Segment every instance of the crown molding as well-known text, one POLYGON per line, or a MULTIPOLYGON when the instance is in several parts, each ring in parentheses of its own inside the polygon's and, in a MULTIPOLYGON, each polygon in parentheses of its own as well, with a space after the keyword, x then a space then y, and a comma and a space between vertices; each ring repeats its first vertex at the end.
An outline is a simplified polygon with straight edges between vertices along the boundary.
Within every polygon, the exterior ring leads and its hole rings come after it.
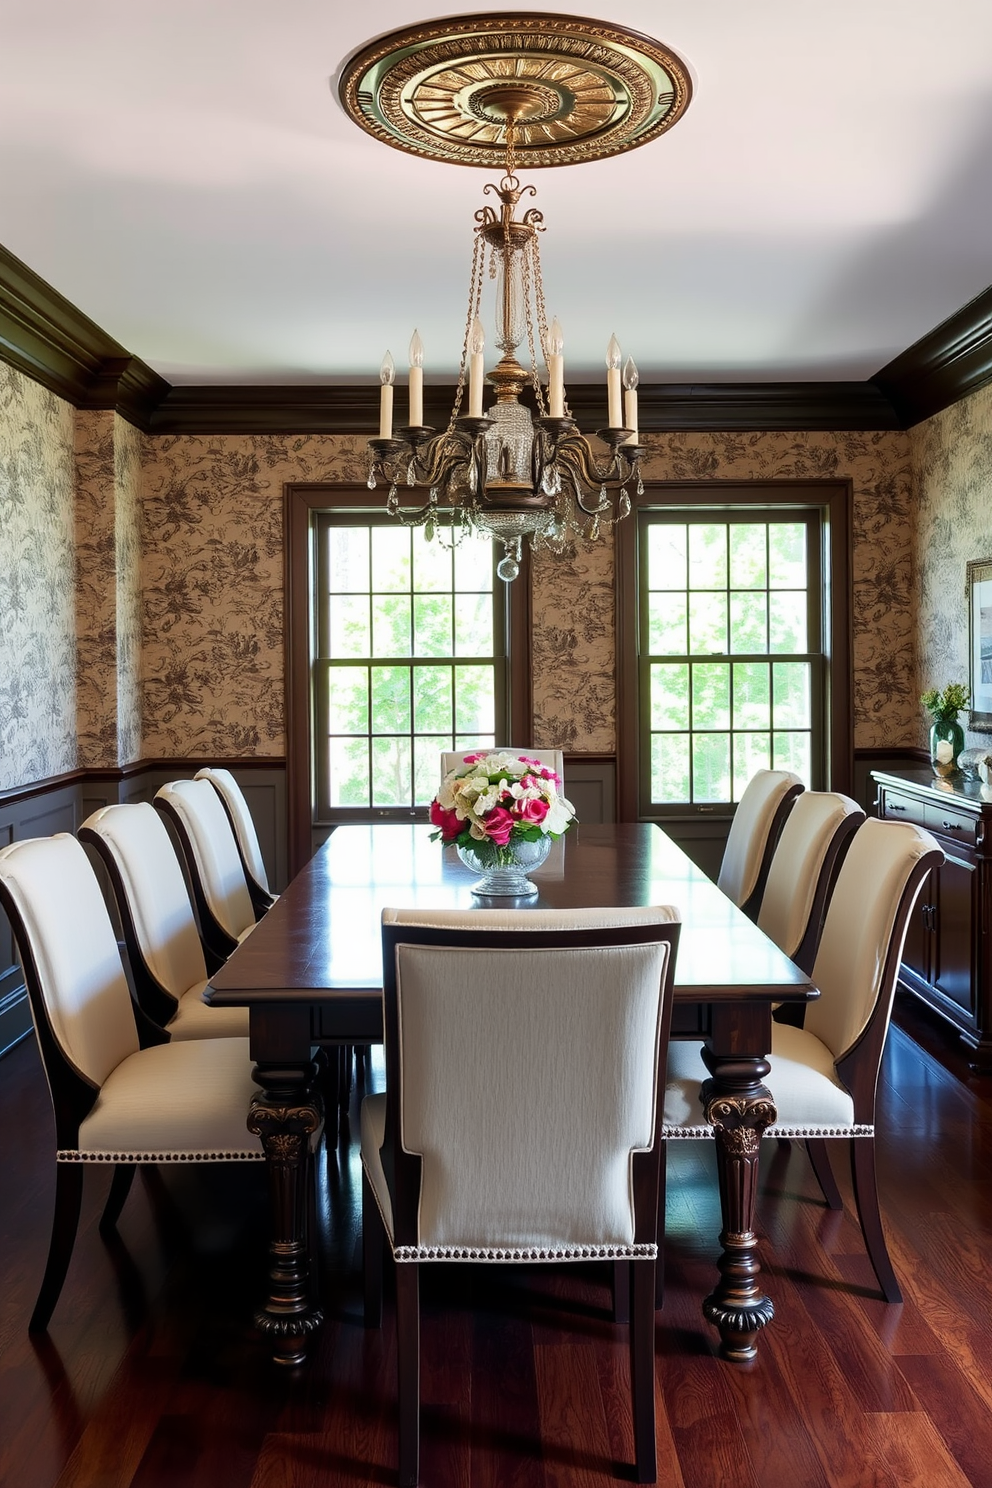
MULTIPOLYGON (((148 434, 374 434, 378 427, 379 385, 227 386, 174 386, 123 347, 13 255, 0 246, 0 358, 81 409, 113 409, 148 434)), ((674 431, 895 430, 910 427, 992 381, 992 291, 991 287, 865 382, 643 384, 639 390, 639 423, 643 433, 674 431)), ((593 430, 606 423, 605 388, 581 383, 569 389, 571 410, 583 428, 593 430)), ((446 427, 451 414, 454 386, 425 387, 425 422, 437 428, 446 427)))
POLYGON ((941 411, 992 381, 992 290, 991 286, 903 352, 875 374, 872 382, 893 405, 904 427, 909 427, 941 411))

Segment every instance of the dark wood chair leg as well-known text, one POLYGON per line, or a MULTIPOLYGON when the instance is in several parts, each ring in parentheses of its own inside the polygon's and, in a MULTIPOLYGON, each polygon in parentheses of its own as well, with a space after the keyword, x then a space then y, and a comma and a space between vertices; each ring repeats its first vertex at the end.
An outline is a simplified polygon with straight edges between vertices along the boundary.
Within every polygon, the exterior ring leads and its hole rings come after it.
POLYGON ((806 1143, 807 1152, 815 1175, 828 1207, 832 1210, 841 1210, 843 1206, 842 1198, 835 1179, 829 1156, 827 1138, 807 1138, 806 1143))
POLYGON ((99 1224, 100 1234, 105 1237, 114 1233, 125 1202, 130 1191, 136 1169, 135 1164, 118 1163, 115 1168, 109 1194, 99 1224))
POLYGON ((635 1260, 630 1265, 632 1277, 631 1319, 629 1332, 632 1403, 635 1457, 635 1480, 640 1483, 655 1483, 657 1478, 655 1407, 655 1296, 656 1292, 655 1263, 649 1260, 635 1260))
POLYGON ((399 1481, 402 1488, 415 1488, 419 1481, 420 1347, 419 1342, 419 1267, 415 1262, 403 1262, 396 1265, 398 1391, 399 1481))
POLYGON ((889 1256, 882 1225, 878 1201, 873 1137, 850 1138, 852 1170, 855 1200, 867 1251, 885 1300, 890 1303, 900 1303, 903 1299, 889 1256))
POLYGON ((84 1173, 84 1165, 80 1163, 56 1163, 56 1191, 52 1233, 47 1264, 42 1284, 29 1324, 29 1332, 42 1332, 46 1330, 64 1283, 76 1236, 81 1205, 84 1173))
POLYGON ((364 1306, 364 1323, 366 1328, 377 1328, 381 1326, 383 1282, 384 1243, 385 1234, 380 1213, 363 1165, 362 1172, 362 1227, 364 1306))
POLYGON ((664 1305, 665 1269, 665 1250, 664 1245, 666 1217, 667 1182, 667 1143, 661 1142, 657 1220, 657 1241, 658 1253, 655 1265, 655 1309, 661 1309, 664 1305))
POLYGON ((618 1324, 626 1324, 630 1317, 630 1262, 625 1260, 613 1261, 612 1276, 613 1310, 613 1321, 618 1324))

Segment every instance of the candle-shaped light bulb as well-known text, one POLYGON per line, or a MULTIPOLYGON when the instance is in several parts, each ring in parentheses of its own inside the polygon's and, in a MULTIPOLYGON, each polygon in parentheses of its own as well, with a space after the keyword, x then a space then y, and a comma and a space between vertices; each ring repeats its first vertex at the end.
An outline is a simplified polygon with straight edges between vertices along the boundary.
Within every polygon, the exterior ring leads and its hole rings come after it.
POLYGON ((381 394, 380 399, 380 423, 379 438, 384 439, 392 439, 393 387, 395 375, 395 367, 391 353, 387 350, 380 367, 381 394))
POLYGON ((555 316, 548 333, 547 356, 548 378, 548 397, 549 415, 554 418, 564 418, 563 341, 562 327, 555 316))
POLYGON ((632 431, 625 443, 632 444, 638 443, 638 400, 637 389, 639 377, 636 365, 631 357, 628 357, 623 369, 624 401, 624 426, 632 431))
POLYGON ((469 375, 469 417, 481 417, 483 413, 482 401, 483 395, 485 334, 481 320, 477 315, 472 322, 469 341, 470 358, 469 375))
POLYGON ((607 368, 608 424, 610 428, 619 428, 623 426, 621 420, 621 373, 622 351, 614 333, 608 345, 606 359, 607 368))
POLYGON ((415 330, 410 342, 409 351, 409 423, 411 427, 421 427, 423 423, 423 370, 424 350, 419 331, 415 330))

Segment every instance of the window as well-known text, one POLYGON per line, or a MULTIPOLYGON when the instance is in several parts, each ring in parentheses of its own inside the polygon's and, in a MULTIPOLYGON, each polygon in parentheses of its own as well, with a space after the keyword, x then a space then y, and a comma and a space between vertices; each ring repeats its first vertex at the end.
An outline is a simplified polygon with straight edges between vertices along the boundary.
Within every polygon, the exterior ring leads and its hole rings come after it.
POLYGON ((822 648, 819 569, 820 525, 816 511, 646 512, 641 514, 639 607, 642 762, 648 808, 738 801, 754 771, 763 767, 792 769, 809 783, 819 770, 818 744, 823 726, 822 648))
POLYGON ((508 738, 505 586, 494 578, 492 542, 466 534, 451 548, 382 514, 349 512, 320 513, 315 520, 315 654, 313 676, 313 768, 316 820, 328 822, 361 815, 404 819, 427 806, 437 789, 440 752, 508 738))

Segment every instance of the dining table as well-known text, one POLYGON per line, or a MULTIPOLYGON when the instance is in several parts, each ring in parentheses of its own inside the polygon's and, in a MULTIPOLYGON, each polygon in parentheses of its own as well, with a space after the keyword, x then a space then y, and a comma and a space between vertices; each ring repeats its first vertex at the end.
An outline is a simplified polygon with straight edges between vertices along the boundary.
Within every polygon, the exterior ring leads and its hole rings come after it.
POLYGON ((674 905, 682 921, 675 971, 672 1036, 700 1041, 709 1077, 701 1086, 702 1107, 715 1139, 722 1221, 716 1283, 702 1304, 704 1317, 719 1331, 721 1356, 737 1363, 755 1358, 759 1333, 773 1317, 773 1304, 762 1288, 754 1227, 760 1138, 776 1117, 773 1093, 766 1085, 774 1003, 802 1003, 818 995, 808 977, 742 912, 656 823, 578 824, 555 842, 546 863, 531 876, 538 895, 525 900, 482 899, 473 895, 474 876, 452 849, 433 841, 428 823, 374 823, 339 825, 209 982, 203 996, 208 1005, 249 1008, 250 1048, 259 1093, 247 1114, 248 1128, 260 1138, 267 1162, 271 1205, 268 1298, 255 1318, 279 1364, 299 1365, 322 1318, 311 1275, 309 1174, 312 1148, 324 1120, 323 1071, 336 1069, 336 1050, 383 1041, 381 915, 383 908, 462 909, 491 905, 544 909, 674 905))

